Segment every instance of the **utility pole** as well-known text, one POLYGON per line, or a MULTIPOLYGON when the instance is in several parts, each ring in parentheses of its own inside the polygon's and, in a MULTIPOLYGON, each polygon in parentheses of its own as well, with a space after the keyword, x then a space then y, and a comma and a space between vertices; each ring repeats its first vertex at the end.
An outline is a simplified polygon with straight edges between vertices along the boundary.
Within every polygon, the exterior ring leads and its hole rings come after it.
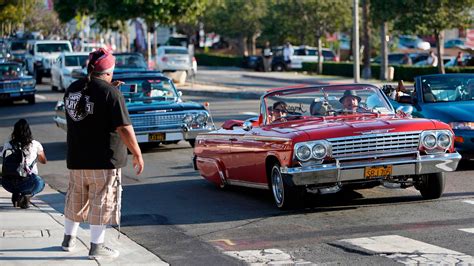
POLYGON ((357 0, 353 0, 353 57, 354 69, 353 67, 354 80, 355 84, 360 82, 360 72, 359 43, 359 11, 358 13, 359 1, 357 0))

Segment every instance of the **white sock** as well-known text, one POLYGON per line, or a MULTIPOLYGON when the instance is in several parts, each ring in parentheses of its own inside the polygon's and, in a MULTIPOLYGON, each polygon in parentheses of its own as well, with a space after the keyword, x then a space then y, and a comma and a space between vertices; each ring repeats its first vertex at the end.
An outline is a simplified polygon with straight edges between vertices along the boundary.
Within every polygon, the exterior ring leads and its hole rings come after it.
POLYGON ((100 244, 104 243, 105 236, 105 232, 106 226, 104 225, 90 225, 91 238, 91 242, 95 244, 100 244))
POLYGON ((77 236, 77 232, 79 227, 79 222, 75 222, 67 218, 65 218, 65 233, 66 235, 77 236))

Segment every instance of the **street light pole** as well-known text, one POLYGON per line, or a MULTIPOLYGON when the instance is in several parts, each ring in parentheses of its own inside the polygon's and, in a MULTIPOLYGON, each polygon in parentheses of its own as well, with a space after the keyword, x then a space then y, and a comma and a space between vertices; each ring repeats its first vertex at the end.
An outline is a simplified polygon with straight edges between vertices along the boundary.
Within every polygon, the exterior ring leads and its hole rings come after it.
POLYGON ((360 68, 359 47, 359 11, 358 13, 359 1, 357 0, 353 0, 353 53, 353 62, 354 64, 353 68, 354 82, 359 84, 360 80, 360 68))

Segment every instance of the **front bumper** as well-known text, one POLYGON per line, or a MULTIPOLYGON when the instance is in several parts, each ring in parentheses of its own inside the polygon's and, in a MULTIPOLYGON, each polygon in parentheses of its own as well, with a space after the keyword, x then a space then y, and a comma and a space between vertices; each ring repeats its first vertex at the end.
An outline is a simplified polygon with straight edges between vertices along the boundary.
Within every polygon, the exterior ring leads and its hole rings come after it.
POLYGON ((450 153, 430 155, 420 155, 418 152, 414 154, 408 154, 392 158, 388 157, 380 157, 371 159, 367 158, 356 161, 342 161, 336 160, 337 163, 296 167, 281 167, 281 173, 294 185, 320 185, 338 183, 349 183, 354 181, 369 180, 365 178, 365 167, 382 166, 392 165, 392 173, 391 177, 416 175, 455 171, 461 158, 460 153, 450 153))
POLYGON ((4 91, 0 91, 0 100, 18 100, 27 99, 34 96, 36 92, 36 89, 19 89, 21 90, 4 91))

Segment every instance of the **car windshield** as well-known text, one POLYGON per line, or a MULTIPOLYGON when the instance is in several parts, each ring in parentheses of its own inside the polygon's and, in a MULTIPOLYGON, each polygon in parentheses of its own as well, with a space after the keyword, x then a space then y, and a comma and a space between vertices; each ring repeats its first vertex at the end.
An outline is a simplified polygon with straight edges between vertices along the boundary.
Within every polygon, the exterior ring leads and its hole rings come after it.
POLYGON ((430 103, 437 102, 447 102, 470 101, 474 100, 474 75, 463 75, 457 76, 441 75, 443 76, 423 77, 421 81, 421 85, 422 89, 424 102, 430 103))
POLYGON ((267 118, 266 123, 284 122, 288 120, 309 119, 313 117, 325 118, 326 117, 335 117, 343 115, 378 114, 393 114, 393 110, 389 103, 385 100, 382 94, 378 88, 371 86, 356 85, 350 86, 345 85, 343 86, 333 86, 313 88, 291 89, 290 90, 278 91, 268 94, 264 99, 265 105, 263 111, 267 118))
POLYGON ((74 56, 65 56, 65 66, 85 66, 88 56, 86 55, 78 55, 74 56))
POLYGON ((26 50, 26 44, 27 46, 26 42, 12 42, 11 45, 10 49, 13 51, 24 50, 26 50))
POLYGON ((167 48, 169 49, 165 49, 165 54, 182 54, 187 55, 188 53, 189 52, 185 49, 167 48))
POLYGON ((21 71, 21 67, 19 65, 13 64, 0 64, 0 75, 4 78, 12 77, 16 77, 19 75, 21 71))
POLYGON ((147 65, 143 57, 139 55, 131 54, 116 54, 118 55, 114 55, 116 59, 116 65, 115 67, 119 69, 124 68, 142 69, 146 69, 147 65))
POLYGON ((46 43, 44 44, 37 44, 37 52, 42 53, 46 53, 61 52, 65 51, 66 52, 70 52, 70 46, 66 43, 46 43))
POLYGON ((121 84, 120 89, 124 96, 127 102, 144 102, 148 103, 158 101, 173 101, 178 98, 176 92, 175 88, 171 81, 165 78, 158 78, 154 77, 152 78, 130 79, 119 79, 126 83, 122 85, 121 84))

